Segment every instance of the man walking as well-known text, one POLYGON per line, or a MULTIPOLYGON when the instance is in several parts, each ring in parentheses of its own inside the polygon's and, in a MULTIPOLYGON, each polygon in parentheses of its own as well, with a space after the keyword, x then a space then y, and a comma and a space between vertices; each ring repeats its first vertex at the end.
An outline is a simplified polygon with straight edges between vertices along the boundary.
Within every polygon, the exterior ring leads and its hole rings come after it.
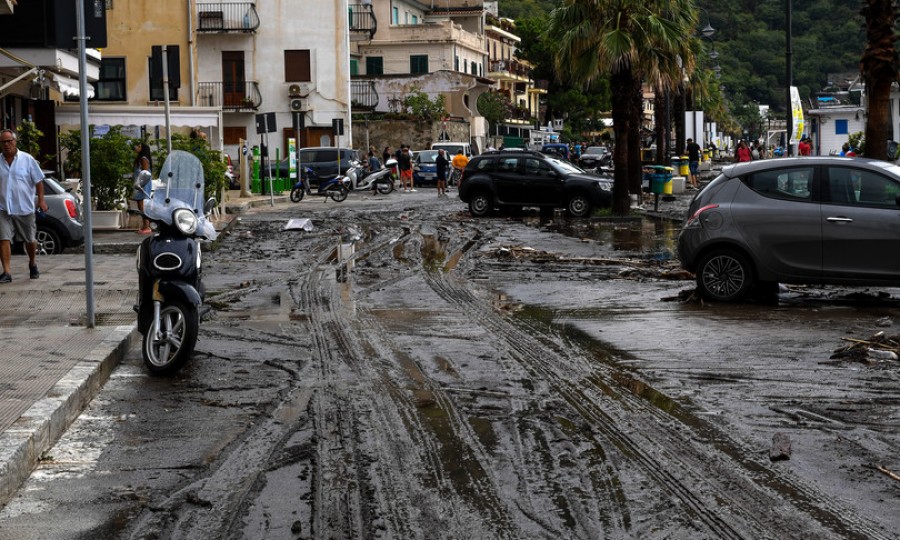
POLYGON ((35 258, 37 245, 36 240, 35 193, 38 199, 37 204, 41 211, 47 211, 47 205, 44 199, 43 174, 39 164, 29 153, 17 150, 17 135, 12 129, 0 130, 0 142, 3 158, 0 162, 0 259, 3 271, 0 275, 0 283, 8 283, 12 280, 10 272, 11 242, 17 237, 24 241, 29 260, 30 279, 38 279, 39 273, 35 258))
POLYGON ((403 144, 401 153, 398 159, 398 164, 400 172, 401 180, 405 187, 405 192, 415 192, 413 184, 412 157, 408 146, 403 144))
POLYGON ((689 169, 689 177, 690 185, 694 188, 698 188, 698 178, 701 146, 694 142, 692 138, 687 138, 685 149, 688 155, 689 169))

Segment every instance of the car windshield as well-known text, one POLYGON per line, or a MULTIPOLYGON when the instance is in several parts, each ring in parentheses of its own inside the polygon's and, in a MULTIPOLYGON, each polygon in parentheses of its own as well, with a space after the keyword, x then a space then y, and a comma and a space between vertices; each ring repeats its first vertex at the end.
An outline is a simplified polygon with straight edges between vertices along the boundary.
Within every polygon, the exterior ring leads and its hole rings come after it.
POLYGON ((65 193, 66 189, 62 186, 54 179, 46 175, 43 180, 45 187, 45 193, 65 193), (48 192, 48 187, 50 188, 48 192))
POLYGON ((584 154, 591 154, 602 155, 604 154, 608 151, 606 147, 588 147, 584 152, 584 154))
POLYGON ((566 173, 584 173, 585 171, 569 162, 554 158, 550 157, 546 160, 551 164, 559 171, 566 173))
POLYGON ((417 157, 416 158, 419 163, 435 163, 438 152, 437 150, 425 150, 417 153, 417 157))

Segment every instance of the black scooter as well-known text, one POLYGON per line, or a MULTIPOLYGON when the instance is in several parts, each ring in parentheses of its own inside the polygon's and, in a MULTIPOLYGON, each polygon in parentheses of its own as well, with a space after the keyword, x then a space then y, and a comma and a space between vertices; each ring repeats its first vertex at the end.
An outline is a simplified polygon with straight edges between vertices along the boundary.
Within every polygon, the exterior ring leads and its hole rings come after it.
MULTIPOLYGON (((204 289, 201 282, 201 241, 215 239, 217 234, 213 225, 206 217, 216 204, 215 199, 210 198, 201 209, 200 205, 204 192, 203 170, 199 159, 189 153, 175 150, 170 154, 163 166, 160 175, 166 185, 149 193, 142 212, 133 211, 150 220, 153 234, 142 241, 137 253, 138 289, 138 303, 134 306, 138 316, 138 330, 143 336, 142 350, 144 363, 151 373, 165 375, 172 374, 182 367, 192 354, 197 340, 201 316, 209 309, 204 303, 204 289)), ((149 172, 145 170, 136 184, 153 185, 148 181, 149 172)))

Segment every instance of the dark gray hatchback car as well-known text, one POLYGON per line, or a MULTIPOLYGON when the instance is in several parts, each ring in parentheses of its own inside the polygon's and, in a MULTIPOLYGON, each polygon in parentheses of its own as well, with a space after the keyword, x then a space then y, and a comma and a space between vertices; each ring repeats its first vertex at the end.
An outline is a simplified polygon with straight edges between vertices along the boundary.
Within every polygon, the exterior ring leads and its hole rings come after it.
POLYGON ((887 162, 858 158, 830 157, 805 157, 764 160, 727 166, 720 175, 698 193, 690 204, 686 221, 678 240, 678 252, 682 267, 695 273, 699 293, 706 299, 716 301, 738 301, 752 292, 771 291, 777 283, 793 283, 892 286, 900 286, 900 167, 887 162))

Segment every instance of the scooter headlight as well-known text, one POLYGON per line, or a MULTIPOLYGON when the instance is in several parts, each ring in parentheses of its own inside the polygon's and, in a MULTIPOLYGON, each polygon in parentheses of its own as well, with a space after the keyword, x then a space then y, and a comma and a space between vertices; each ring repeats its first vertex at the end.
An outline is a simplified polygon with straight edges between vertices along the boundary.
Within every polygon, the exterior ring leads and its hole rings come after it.
POLYGON ((173 213, 173 221, 177 229, 185 235, 191 235, 195 233, 199 222, 197 217, 191 210, 182 208, 180 209, 176 209, 173 213))

